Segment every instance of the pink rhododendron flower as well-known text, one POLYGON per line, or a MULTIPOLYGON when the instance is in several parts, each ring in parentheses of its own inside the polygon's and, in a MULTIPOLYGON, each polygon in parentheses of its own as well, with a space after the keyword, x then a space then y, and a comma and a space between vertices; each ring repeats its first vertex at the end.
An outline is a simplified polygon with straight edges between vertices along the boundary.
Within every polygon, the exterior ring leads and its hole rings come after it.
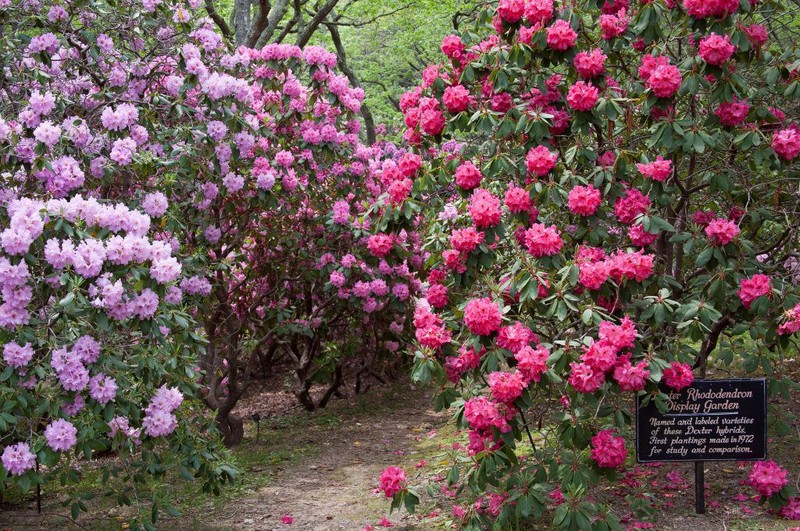
POLYGON ((599 19, 599 24, 601 31, 601 35, 604 40, 610 40, 622 34, 627 30, 627 26, 630 20, 627 16, 627 12, 626 9, 621 9, 617 14, 602 14, 599 19))
POLYGON ((748 39, 755 48, 758 48, 764 45, 768 41, 769 37, 766 27, 759 24, 751 24, 742 28, 748 39))
POLYGON ((647 231, 640 225, 634 225, 628 229, 627 235, 633 245, 640 247, 646 247, 653 244, 658 238, 658 233, 652 233, 647 231))
POLYGON ((502 215, 500 199, 495 196, 488 190, 479 188, 474 191, 470 201, 468 209, 475 225, 478 229, 482 229, 492 227, 499 223, 502 215))
POLYGON ((762 496, 769 497, 779 492, 788 482, 787 475, 787 471, 771 460, 754 463, 748 478, 749 482, 758 492, 762 496))
POLYGON ((527 386, 527 382, 519 370, 512 373, 497 371, 489 374, 488 379, 489 386, 491 390, 493 398, 500 402, 508 404, 513 403, 522 393, 527 386))
POLYGON ((497 304, 488 298, 472 299, 466 306, 464 310, 464 321, 466 326, 473 334, 480 335, 490 335, 498 330, 502 321, 502 315, 497 304))
POLYGON ((793 334, 800 331, 800 303, 791 308, 784 313, 785 321, 779 326, 778 331, 779 335, 793 334))
POLYGON ((56 451, 66 451, 77 445, 77 429, 71 422, 61 419, 57 419, 49 424, 44 432, 45 438, 49 447, 56 451))
POLYGON ((444 308, 449 302, 447 294, 448 292, 447 288, 441 284, 436 284, 429 287, 426 295, 426 299, 431 306, 435 308, 444 308))
POLYGON ((526 0, 524 16, 532 26, 538 25, 543 26, 552 18, 554 13, 553 0, 526 0))
POLYGON ((730 38, 727 34, 722 36, 712 32, 711 34, 701 39, 698 52, 701 58, 707 63, 714 66, 719 66, 726 62, 736 52, 736 47, 730 42, 730 38))
POLYGON ((443 38, 441 49, 445 56, 451 59, 460 59, 465 51, 465 47, 460 37, 456 35, 450 35, 443 38))
POLYGON ((578 263, 579 271, 579 283, 583 286, 590 290, 599 290, 609 277, 609 264, 604 261, 593 262, 584 260, 578 263))
POLYGON ((478 231, 473 227, 466 227, 468 228, 454 230, 450 239, 451 244, 455 250, 467 253, 471 252, 484 241, 485 233, 478 231))
POLYGON ((633 223, 638 216, 647 212, 651 205, 651 201, 648 195, 643 194, 636 187, 627 191, 625 195, 619 197, 614 204, 614 210, 616 218, 620 223, 627 224, 633 223))
POLYGON ((605 376, 603 371, 593 369, 589 364, 583 363, 576 363, 574 362, 570 364, 571 369, 568 381, 578 392, 585 393, 591 393, 598 390, 605 380, 605 376))
POLYGON ((617 354, 618 350, 607 340, 594 341, 589 347, 584 346, 584 353, 580 356, 580 360, 590 367, 595 371, 606 372, 613 368, 617 361, 617 354))
POLYGON ((627 456, 627 450, 625 446, 625 441, 623 437, 615 436, 613 430, 601 430, 591 440, 592 449, 591 452, 591 458, 595 460, 600 467, 607 468, 615 468, 623 464, 627 456))
POLYGON ((532 342, 538 342, 539 338, 534 332, 520 322, 512 324, 514 325, 502 327, 498 333, 497 340, 497 346, 507 349, 513 353, 515 353, 532 342))
POLYGON ((668 98, 674 95, 678 90, 681 84, 681 76, 680 71, 676 66, 669 64, 668 58, 663 56, 655 57, 648 55, 644 55, 642 65, 639 69, 639 74, 645 82, 646 86, 653 91, 653 94, 660 98, 668 98))
POLYGON ((570 211, 574 214, 584 216, 590 216, 595 214, 601 202, 601 196, 600 192, 591 184, 587 186, 574 186, 568 195, 568 206, 570 211))
POLYGON ((530 211, 533 205, 528 192, 524 189, 511 184, 510 184, 505 195, 505 204, 511 213, 522 213, 530 211))
POLYGON ((654 162, 646 163, 637 163, 636 166, 640 173, 645 176, 656 181, 663 182, 668 179, 672 172, 672 161, 664 158, 659 155, 654 162))
POLYGON ((529 172, 540 177, 546 176, 555 166, 558 156, 558 152, 551 152, 547 147, 540 145, 528 151, 526 158, 526 166, 529 172))
POLYGON ((437 108, 433 108, 422 111, 419 120, 420 129, 427 135, 434 136, 441 134, 444 129, 446 121, 441 111, 437 108))
POLYGON ((458 166, 455 173, 455 183, 461 188, 465 190, 471 190, 479 186, 483 177, 480 171, 472 161, 465 161, 458 166))
POLYGON ((553 49, 559 51, 564 51, 573 46, 577 38, 577 34, 566 20, 560 19, 555 21, 552 25, 547 28, 546 33, 547 33, 546 40, 548 46, 553 49))
POLYGON ((497 12, 503 21, 510 23, 516 23, 522 18, 525 12, 525 0, 500 0, 497 10, 497 12))
POLYGON ((617 351, 627 349, 633 348, 637 332, 636 327, 632 320, 626 315, 618 326, 608 321, 601 321, 599 328, 599 336, 601 340, 606 341, 614 347, 617 351))
POLYGON ((388 255, 391 251, 394 245, 394 240, 391 235, 381 234, 369 236, 367 243, 367 247, 371 254, 379 258, 382 258, 388 255))
POLYGON ((293 524, 293 517, 290 515, 286 514, 281 517, 281 522, 284 524, 289 525, 293 524))
POLYGON ((588 82, 582 81, 578 81, 570 87, 567 96, 567 102, 570 107, 578 111, 590 111, 596 104, 599 98, 599 92, 598 88, 588 82))
POLYGON ((600 48, 596 48, 588 52, 584 51, 577 54, 573 61, 576 70, 580 76, 585 79, 591 79, 600 75, 605 72, 605 68, 604 63, 607 57, 600 48))
POLYGON ((392 497, 397 493, 405 489, 406 483, 406 473, 402 468, 389 466, 382 471, 380 477, 380 490, 383 491, 386 497, 392 497))
POLYGON ((452 114, 457 114, 465 111, 469 108, 471 100, 469 90, 465 87, 461 85, 456 85, 445 89, 442 100, 445 106, 446 110, 452 114))
POLYGON ((546 347, 539 345, 535 349, 527 345, 517 351, 514 356, 517 361, 517 369, 526 380, 538 382, 541 380, 541 376, 547 369, 547 363, 550 353, 546 347))
POLYGON ((778 514, 782 517, 789 520, 800 520, 800 498, 795 497, 795 498, 790 499, 787 505, 781 508, 778 514))
POLYGON ((563 241, 560 236, 560 232, 556 229, 555 225, 547 226, 540 223, 535 223, 525 233, 525 245, 529 253, 535 257, 540 257, 553 255, 558 253, 561 249, 563 245, 563 241))
POLYGON ((668 386, 676 390, 680 390, 691 385, 694 380, 691 367, 687 364, 673 361, 668 368, 663 370, 663 380, 666 384, 668 386))
POLYGON ((729 127, 734 127, 744 123, 749 112, 750 106, 747 100, 740 100, 734 96, 732 102, 722 102, 714 113, 719 118, 720 124, 729 127))
POLYGON ((767 296, 772 292, 772 284, 769 276, 762 274, 757 274, 750 278, 743 278, 740 282, 740 286, 738 294, 745 308, 749 309, 751 305, 758 297, 767 296))
POLYGON ((510 428, 505 418, 499 410, 497 404, 482 396, 467 400, 464 406, 464 418, 473 429, 484 431, 492 428, 496 428, 503 432, 508 431, 510 428))
POLYGON ((722 218, 718 218, 711 221, 705 228, 705 233, 709 240, 712 246, 723 246, 733 241, 740 231, 740 230, 736 223, 730 220, 722 218))
POLYGON ((777 153, 779 157, 785 160, 792 160, 800 154, 800 131, 796 128, 785 128, 774 133, 771 145, 772 149, 777 153))
POLYGON ((36 463, 36 456, 30 450, 30 446, 26 443, 21 442, 6 447, 0 459, 4 468, 13 476, 19 476, 34 468, 36 463))
POLYGON ((614 380, 618 383, 620 390, 625 391, 639 391, 644 389, 650 373, 647 369, 649 364, 645 359, 633 366, 630 361, 631 355, 626 353, 619 358, 614 368, 613 375, 614 380))
POLYGON ((684 0, 684 5, 689 15, 698 18, 703 18, 714 17, 723 18, 737 11, 740 3, 735 0, 684 0))

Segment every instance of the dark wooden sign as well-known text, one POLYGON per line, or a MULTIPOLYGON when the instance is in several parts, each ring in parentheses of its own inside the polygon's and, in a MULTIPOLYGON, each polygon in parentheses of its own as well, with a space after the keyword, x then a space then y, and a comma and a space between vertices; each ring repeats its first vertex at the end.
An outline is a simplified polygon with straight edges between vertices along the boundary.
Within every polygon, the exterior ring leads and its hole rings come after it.
POLYGON ((641 407, 642 396, 637 399, 636 432, 636 453, 638 462, 729 460, 756 460, 766 458, 766 382, 762 379, 718 379, 710 380, 696 379, 691 386, 680 391, 662 388, 667 397, 668 412, 661 414, 653 402, 641 407))

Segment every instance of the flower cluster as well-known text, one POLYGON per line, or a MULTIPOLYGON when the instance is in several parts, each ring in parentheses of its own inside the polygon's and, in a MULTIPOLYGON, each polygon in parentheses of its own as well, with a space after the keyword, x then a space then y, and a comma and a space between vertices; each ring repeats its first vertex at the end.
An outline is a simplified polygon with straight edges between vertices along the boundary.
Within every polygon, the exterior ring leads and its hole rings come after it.
POLYGON ((750 483, 758 492, 761 496, 768 497, 772 496, 780 491, 788 482, 787 475, 787 471, 771 460, 754 463, 748 478, 750 483))

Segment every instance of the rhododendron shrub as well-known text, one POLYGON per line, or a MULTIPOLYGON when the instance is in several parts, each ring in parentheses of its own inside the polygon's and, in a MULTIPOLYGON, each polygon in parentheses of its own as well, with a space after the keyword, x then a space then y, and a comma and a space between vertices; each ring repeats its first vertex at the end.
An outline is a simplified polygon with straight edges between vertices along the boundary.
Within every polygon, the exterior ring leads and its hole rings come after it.
MULTIPOLYGON (((2 202, 9 210, 0 245, 18 268, 21 256, 39 252, 53 269, 78 276, 74 284, 40 267, 30 277, 53 292, 30 293, 23 283, 3 283, 4 369, 26 371, 31 359, 45 359, 63 388, 65 400, 49 397, 53 407, 75 400, 65 411, 93 411, 93 430, 83 435, 84 420, 78 423, 51 413, 41 419, 44 436, 29 440, 3 427, 4 467, 15 481, 31 483, 29 452, 86 450, 86 441, 106 431, 132 448, 150 450, 148 441, 185 435, 176 460, 206 447, 210 451, 181 472, 204 477, 214 489, 231 471, 205 463, 216 459, 213 431, 191 438, 189 432, 197 412, 193 399, 200 395, 213 410, 226 443, 235 444, 243 437, 242 422, 231 413, 258 364, 285 354, 291 360, 297 398, 309 409, 324 405, 341 385, 347 368, 364 380, 392 369, 407 332, 410 303, 420 287, 412 272, 422 263, 421 241, 414 229, 386 235, 373 245, 369 226, 386 209, 374 201, 387 190, 392 204, 402 203, 419 171, 418 157, 383 142, 369 148, 359 144, 357 114, 364 94, 335 71, 336 56, 320 48, 270 45, 258 50, 228 47, 193 1, 185 3, 75 3, 51 9, 34 4, 1 6, 3 20, 22 21, 7 32, 1 48, 7 64, 0 107, 0 146, 2 150, 2 202), (70 322, 54 309, 58 327, 40 327, 48 346, 23 334, 29 311, 42 323, 48 317, 23 308, 32 300, 58 308, 51 300, 71 302, 79 289, 86 293, 75 311, 87 322, 70 322), (36 220, 15 204, 21 197, 56 205, 58 237, 40 242, 36 220), (84 337, 98 341, 106 357, 82 354, 84 337), (138 393, 139 403, 111 416, 126 393, 138 393), (73 225, 85 209, 90 225, 79 235, 73 225), (311 385, 328 384, 324 396, 311 398, 311 385), (141 348, 148 356, 128 365, 127 358, 141 348), (69 207, 82 196, 88 207, 69 207), (175 385, 187 399, 178 401, 175 385)), ((27 279, 20 269, 2 273, 27 279)), ((150 466, 150 472, 162 473, 162 464, 150 466)))
MULTIPOLYGON (((190 325, 191 319, 171 296, 182 270, 168 243, 154 239, 150 216, 125 206, 75 195, 68 199, 8 198, 0 214, 0 282, 3 291, 0 309, 0 342, 2 346, 0 392, 3 408, 0 429, 2 448, 0 494, 13 485, 26 492, 35 485, 78 483, 80 475, 72 468, 78 459, 91 459, 97 452, 114 451, 129 463, 128 470, 115 463, 102 466, 121 502, 131 504, 130 489, 142 486, 147 475, 160 476, 177 466, 189 477, 201 477, 207 490, 216 490, 233 476, 219 440, 205 433, 210 427, 197 396, 197 340, 190 325)), ((72 503, 73 516, 86 507, 77 493, 72 503)), ((154 506, 165 507, 162 499, 154 506)))
POLYGON ((510 0, 483 14, 474 31, 460 35, 464 50, 429 69, 422 85, 402 96, 407 141, 427 158, 408 199, 375 230, 398 230, 416 221, 412 205, 425 205, 429 274, 413 320, 418 341, 413 378, 441 385, 437 406, 454 408, 457 424, 468 432, 470 442, 444 482, 471 502, 456 520, 471 529, 505 525, 549 511, 546 494, 556 487, 569 500, 549 514, 555 526, 566 529, 617 526, 617 514, 586 495, 589 486, 624 469, 633 457, 630 441, 634 397, 666 409, 666 391, 682 389, 717 369, 770 378, 771 393, 789 391, 779 362, 800 328, 795 268, 798 168, 798 52, 748 35, 761 21, 761 3, 639 2, 556 4, 547 0, 510 0), (441 114, 440 127, 427 128, 420 116, 441 114))

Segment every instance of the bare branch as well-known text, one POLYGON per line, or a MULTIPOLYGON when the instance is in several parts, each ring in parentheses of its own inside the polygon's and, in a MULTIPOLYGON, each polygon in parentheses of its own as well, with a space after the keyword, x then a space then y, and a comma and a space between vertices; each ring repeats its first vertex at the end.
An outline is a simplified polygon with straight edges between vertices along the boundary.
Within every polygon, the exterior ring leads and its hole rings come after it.
POLYGON ((228 39, 231 39, 233 35, 231 30, 227 23, 219 14, 216 10, 214 5, 213 0, 205 0, 205 7, 210 17, 218 27, 223 35, 228 39))
POLYGON ((303 48, 308 44, 313 34, 319 26, 327 17, 337 4, 339 0, 328 0, 323 7, 319 9, 306 28, 304 32, 299 34, 296 44, 298 47, 303 48))

